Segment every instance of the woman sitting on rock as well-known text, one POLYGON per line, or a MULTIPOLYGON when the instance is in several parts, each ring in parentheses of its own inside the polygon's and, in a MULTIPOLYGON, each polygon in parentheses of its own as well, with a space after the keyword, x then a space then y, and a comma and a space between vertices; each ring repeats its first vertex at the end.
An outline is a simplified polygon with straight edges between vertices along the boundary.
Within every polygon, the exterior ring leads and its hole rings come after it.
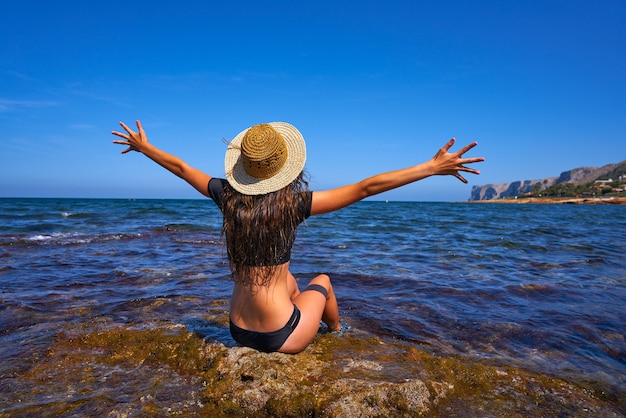
POLYGON ((277 122, 256 125, 239 133, 228 145, 225 158, 225 179, 215 178, 190 166, 180 159, 157 148, 149 142, 140 122, 136 121, 137 132, 120 122, 125 132, 111 132, 122 139, 113 143, 129 146, 121 152, 138 151, 186 181, 202 194, 213 199, 223 213, 223 230, 234 286, 230 308, 230 332, 236 342, 266 352, 296 353, 303 350, 317 334, 321 319, 332 332, 341 328, 337 302, 329 276, 324 274, 317 276, 301 291, 289 269, 291 251, 298 225, 310 216, 332 212, 368 197, 435 175, 452 175, 467 184, 459 172, 479 174, 477 170, 465 167, 464 164, 480 162, 484 158, 462 158, 464 154, 476 145, 475 141, 454 153, 447 152, 455 142, 452 138, 431 160, 415 166, 374 176, 359 182, 330 190, 311 192, 304 178, 306 151, 304 138, 295 127, 287 123, 277 122))

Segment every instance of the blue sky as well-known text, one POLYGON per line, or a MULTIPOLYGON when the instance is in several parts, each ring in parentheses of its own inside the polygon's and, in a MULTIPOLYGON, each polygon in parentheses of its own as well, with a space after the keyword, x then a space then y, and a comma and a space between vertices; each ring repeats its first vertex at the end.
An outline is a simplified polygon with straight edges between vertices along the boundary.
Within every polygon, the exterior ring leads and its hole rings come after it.
POLYGON ((430 178, 379 197, 392 200, 445 201, 467 200, 472 185, 549 177, 579 166, 600 166, 626 159, 626 1, 531 0, 527 1, 241 1, 40 1, 22 0, 3 3, 0 26, 0 197, 132 197, 177 198, 200 197, 194 190, 138 153, 120 155, 122 147, 111 144, 118 121, 142 121, 151 142, 214 176, 223 176, 224 138, 230 139, 247 127, 260 122, 287 121, 297 126, 308 141, 308 169, 314 190, 338 186, 381 172, 408 166, 427 160, 453 135, 459 146, 475 140, 480 144, 469 154, 485 157, 480 176, 468 175, 469 186, 451 177, 430 178))

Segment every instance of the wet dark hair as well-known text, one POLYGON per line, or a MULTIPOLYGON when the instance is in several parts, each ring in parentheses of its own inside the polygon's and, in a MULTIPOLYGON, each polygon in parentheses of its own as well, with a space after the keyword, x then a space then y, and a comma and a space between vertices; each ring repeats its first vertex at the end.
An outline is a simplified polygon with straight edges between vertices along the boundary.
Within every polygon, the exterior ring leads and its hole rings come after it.
POLYGON ((223 199, 223 222, 222 233, 225 238, 226 247, 233 280, 238 283, 263 286, 268 285, 278 266, 269 264, 266 260, 282 260, 284 249, 290 249, 295 239, 297 226, 303 221, 301 209, 302 193, 308 190, 308 183, 305 179, 305 175, 302 171, 292 183, 277 191, 261 195, 245 195, 238 192, 229 185, 224 186, 223 199))

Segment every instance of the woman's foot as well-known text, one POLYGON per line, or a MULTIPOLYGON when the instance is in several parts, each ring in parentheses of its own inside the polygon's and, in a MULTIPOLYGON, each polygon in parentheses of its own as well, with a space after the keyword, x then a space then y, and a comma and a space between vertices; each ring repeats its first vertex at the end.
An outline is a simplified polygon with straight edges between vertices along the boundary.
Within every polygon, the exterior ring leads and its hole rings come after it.
POLYGON ((342 334, 350 328, 347 324, 343 324, 339 321, 334 328, 332 328, 327 324, 321 321, 320 325, 319 330, 318 332, 322 334, 331 333, 335 333, 342 334))
POLYGON ((328 326, 329 332, 338 332, 342 330, 342 325, 340 321, 339 320, 334 328, 329 325, 328 326))

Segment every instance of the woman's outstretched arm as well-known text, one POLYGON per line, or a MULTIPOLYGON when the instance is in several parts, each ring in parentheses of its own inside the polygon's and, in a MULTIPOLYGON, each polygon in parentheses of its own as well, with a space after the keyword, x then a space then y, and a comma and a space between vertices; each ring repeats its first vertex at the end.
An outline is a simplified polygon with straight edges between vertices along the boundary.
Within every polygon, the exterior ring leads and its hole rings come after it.
POLYGON ((208 183, 211 177, 205 173, 188 165, 188 164, 179 158, 160 149, 149 143, 140 121, 136 121, 137 129, 137 133, 122 122, 119 123, 126 133, 115 131, 111 133, 123 139, 121 140, 114 140, 112 143, 129 146, 121 152, 124 154, 133 151, 140 152, 172 173, 186 181, 203 195, 208 196, 208 183))
POLYGON ((485 161, 483 157, 463 158, 463 154, 476 146, 476 141, 453 153, 448 152, 455 142, 453 137, 449 142, 440 149, 432 159, 421 164, 403 169, 376 175, 363 180, 359 182, 334 189, 313 193, 311 214, 313 215, 331 212, 347 206, 368 197, 406 185, 433 175, 451 175, 466 183, 468 182, 459 172, 481 174, 478 170, 466 167, 463 165, 485 161))

